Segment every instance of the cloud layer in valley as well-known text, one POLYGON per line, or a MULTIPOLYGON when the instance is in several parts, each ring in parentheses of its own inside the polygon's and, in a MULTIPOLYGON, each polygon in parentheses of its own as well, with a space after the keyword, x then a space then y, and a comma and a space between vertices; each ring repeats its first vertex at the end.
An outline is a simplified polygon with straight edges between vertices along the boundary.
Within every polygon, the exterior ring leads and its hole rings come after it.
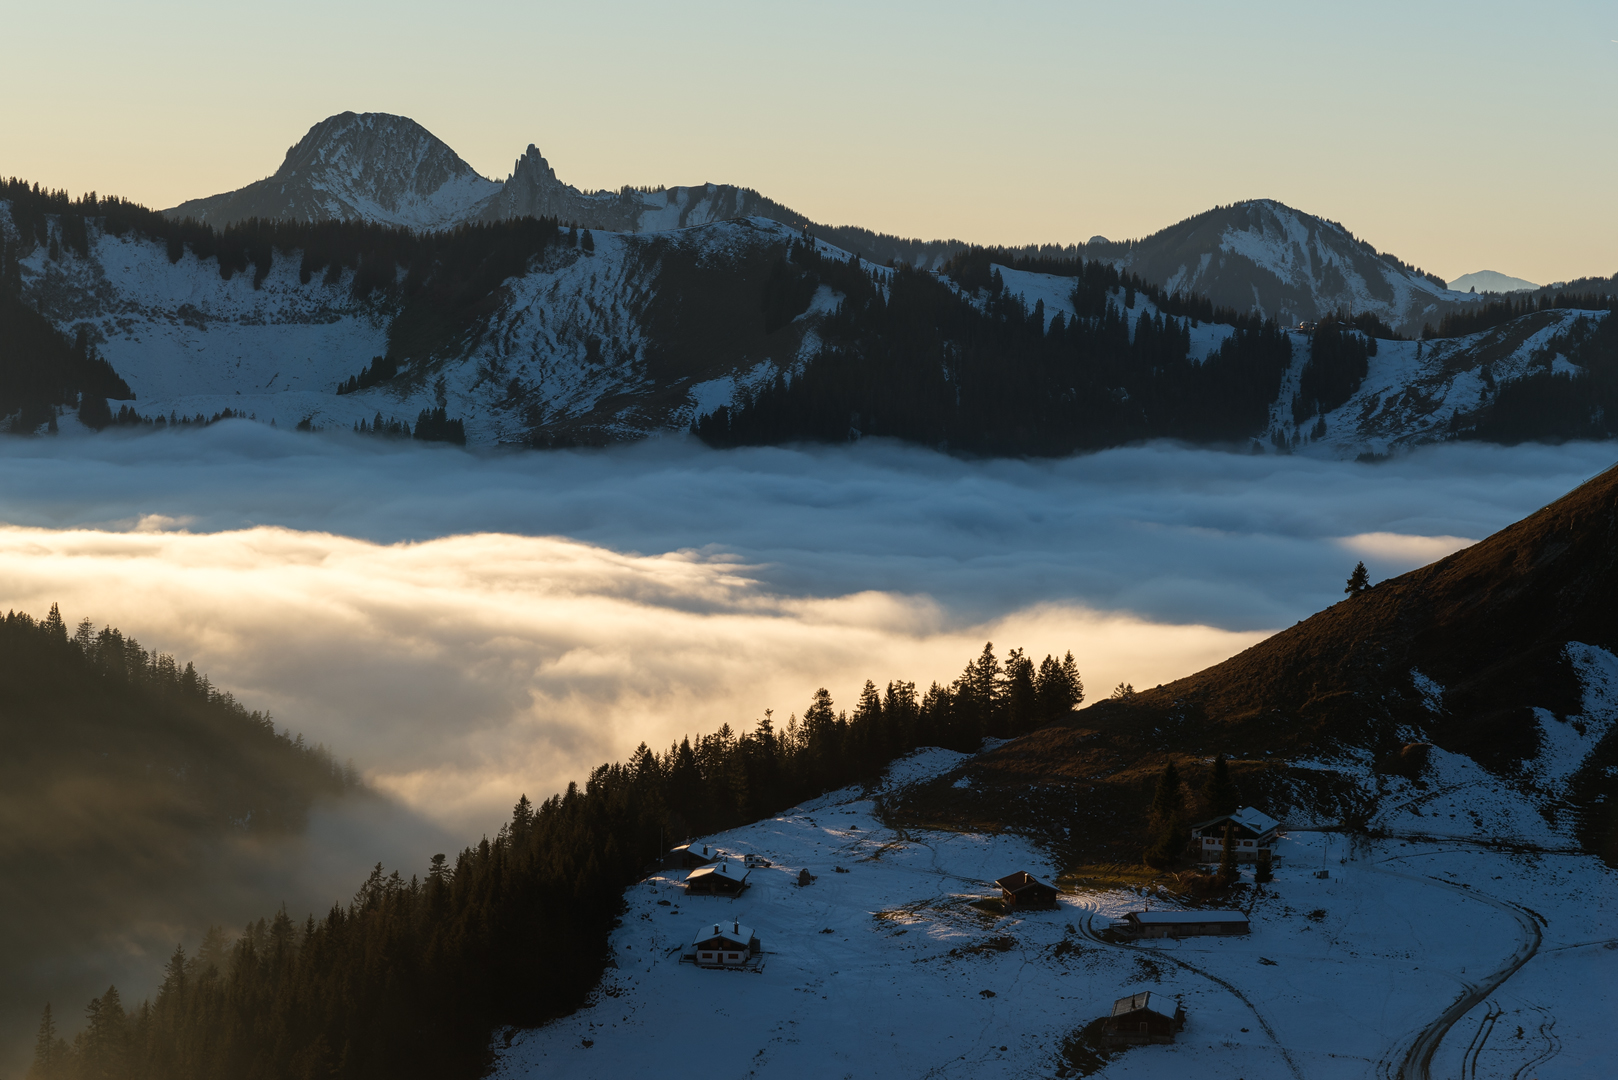
POLYGON ((1610 463, 1612 446, 1440 447, 1375 466, 1149 446, 1051 462, 967 461, 896 445, 712 452, 675 437, 612 451, 495 455, 288 433, 230 422, 204 431, 126 438, 14 442, 0 449, 0 603, 40 613, 51 601, 199 663, 219 684, 358 764, 377 785, 446 827, 469 836, 494 828, 519 792, 541 797, 643 741, 661 747, 682 735, 801 710, 817 685, 847 705, 864 679, 948 680, 983 643, 1076 654, 1093 698, 1120 680, 1148 686, 1208 665, 1338 599, 1352 561, 1364 558, 1375 580, 1433 560, 1530 512, 1610 463))

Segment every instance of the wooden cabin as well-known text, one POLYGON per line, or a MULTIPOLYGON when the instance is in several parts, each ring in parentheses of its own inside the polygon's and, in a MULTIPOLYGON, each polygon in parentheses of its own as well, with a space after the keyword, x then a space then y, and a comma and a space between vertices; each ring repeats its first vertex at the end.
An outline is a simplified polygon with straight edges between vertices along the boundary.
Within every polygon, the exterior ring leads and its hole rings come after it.
POLYGON ((724 968, 744 967, 762 951, 759 940, 750 928, 740 926, 739 922, 733 921, 732 927, 724 927, 722 923, 707 924, 699 931, 683 959, 689 959, 701 967, 724 968))
POLYGON ((1192 825, 1191 834, 1196 858, 1204 862, 1217 862, 1222 860, 1226 827, 1230 828, 1236 861, 1264 861, 1270 858, 1280 825, 1278 821, 1252 807, 1245 807, 1232 814, 1224 815, 1192 825))
POLYGON ((1175 938, 1191 936, 1222 936, 1246 934, 1250 932, 1249 918, 1240 911, 1219 910, 1205 911, 1150 911, 1130 912, 1125 915, 1120 929, 1131 936, 1139 938, 1175 938))
POLYGON ((692 869, 715 862, 722 857, 718 849, 694 842, 673 847, 664 859, 664 869, 692 869))
POLYGON ((748 886, 747 879, 749 872, 746 868, 731 868, 727 860, 722 862, 698 867, 688 874, 684 883, 684 890, 687 896, 698 895, 739 896, 748 886))
POLYGON ((1025 871, 1018 871, 993 883, 1001 889, 1003 902, 1007 910, 1057 907, 1058 890, 1054 887, 1041 882, 1025 871))
POLYGON ((1142 992, 1117 999, 1103 1029, 1102 1042, 1117 1045, 1156 1043, 1173 1043, 1176 1033, 1185 1027, 1185 1012, 1180 1002, 1155 992, 1142 992))

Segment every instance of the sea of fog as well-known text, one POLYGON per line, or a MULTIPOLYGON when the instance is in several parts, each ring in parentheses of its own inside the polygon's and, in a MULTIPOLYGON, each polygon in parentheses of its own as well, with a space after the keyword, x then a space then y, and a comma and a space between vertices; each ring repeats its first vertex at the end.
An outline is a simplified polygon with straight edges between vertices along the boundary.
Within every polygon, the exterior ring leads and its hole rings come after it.
POLYGON ((236 927, 285 903, 295 918, 347 899, 376 860, 407 874, 497 828, 521 793, 540 799, 636 747, 801 711, 819 685, 847 706, 866 680, 949 681, 984 644, 1075 655, 1092 699, 1124 680, 1143 687, 1192 672, 1336 601, 1356 559, 1378 580, 1436 559, 1525 515, 1611 464, 1618 445, 1436 447, 1374 465, 1152 445, 1054 461, 970 461, 891 443, 717 452, 678 436, 605 451, 485 453, 226 422, 204 430, 0 440, 0 605, 41 615, 56 601, 71 624, 87 617, 196 664, 220 686, 358 766, 380 795, 317 808, 307 837, 262 849, 223 847, 203 877, 142 898, 88 897, 75 924, 40 928, 30 952, 0 964, 0 1075, 25 1063, 42 1000, 55 1000, 68 1017, 113 981, 133 1000, 148 994, 177 941, 193 947, 209 922, 236 927))
POLYGON ((967 460, 891 443, 713 451, 681 436, 602 451, 490 453, 226 422, 198 431, 0 442, 0 603, 41 615, 55 601, 71 623, 84 616, 196 663, 219 685, 358 765, 373 784, 449 834, 471 838, 496 828, 519 793, 541 798, 636 746, 801 711, 818 685, 848 705, 866 680, 948 681, 988 641, 1041 655, 1073 650, 1092 699, 1123 680, 1144 687, 1192 672, 1340 599, 1345 577, 1360 558, 1376 580, 1425 564, 1528 514, 1613 463, 1614 444, 1434 447, 1375 464, 1150 445, 1052 461, 967 460))

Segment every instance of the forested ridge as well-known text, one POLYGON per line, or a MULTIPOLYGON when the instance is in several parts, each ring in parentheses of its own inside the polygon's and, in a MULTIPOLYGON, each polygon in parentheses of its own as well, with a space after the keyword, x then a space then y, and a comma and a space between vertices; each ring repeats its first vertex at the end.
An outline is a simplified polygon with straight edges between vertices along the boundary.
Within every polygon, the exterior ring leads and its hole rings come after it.
POLYGON ((983 737, 1019 735, 1067 714, 1085 695, 1073 655, 1038 662, 1015 649, 1001 661, 988 644, 958 678, 918 693, 913 682, 867 683, 852 711, 839 710, 826 690, 816 691, 803 715, 778 726, 768 711, 750 733, 721 729, 655 752, 642 744, 627 762, 601 765, 584 782, 534 805, 524 795, 498 833, 448 859, 439 854, 409 878, 377 866, 349 903, 297 921, 284 910, 253 923, 233 942, 215 931, 192 956, 177 947, 155 996, 131 1009, 113 987, 90 1003, 82 1030, 67 1039, 67 1025, 47 1006, 40 1024, 31 1080, 279 1080, 479 1077, 490 1064, 492 1040, 502 1028, 534 1025, 580 1006, 609 963, 607 938, 622 908, 622 892, 673 841, 754 821, 831 788, 873 777, 891 760, 923 744, 977 750, 983 737))
MULTIPOLYGON (((43 247, 53 261, 66 251, 88 256, 92 227, 117 237, 132 235, 164 244, 170 264, 189 258, 214 263, 223 280, 251 272, 254 288, 260 287, 279 258, 298 258, 299 281, 308 286, 318 276, 329 286, 347 281, 351 296, 383 305, 391 315, 386 353, 334 390, 338 392, 400 378, 424 378, 432 362, 454 356, 481 319, 497 307, 496 291, 509 279, 527 273, 532 259, 552 246, 588 243, 575 229, 563 230, 555 219, 524 218, 460 226, 449 232, 425 233, 355 222, 298 222, 255 219, 218 230, 188 219, 175 221, 130 201, 88 194, 78 199, 13 178, 0 184, 0 199, 8 203, 14 238, 0 245, 0 417, 22 409, 21 423, 40 417, 25 430, 35 430, 54 406, 98 399, 84 419, 95 428, 115 422, 104 400, 134 397, 87 341, 70 346, 53 327, 18 298, 22 277, 17 262, 43 247)), ((429 417, 428 438, 446 438, 455 420, 429 417)))
POLYGON ((1217 309, 1203 298, 1164 294, 1156 286, 1100 261, 1022 257, 981 247, 960 253, 945 270, 957 287, 937 275, 904 267, 868 270, 855 258, 841 261, 801 241, 775 269, 761 301, 767 326, 783 325, 805 309, 821 284, 844 297, 818 330, 823 346, 791 380, 784 376, 693 422, 693 432, 716 447, 795 440, 842 441, 866 435, 885 435, 973 453, 1057 455, 1157 437, 1244 444, 1262 433, 1292 355, 1290 343, 1275 322, 1217 309), (1032 309, 1005 288, 994 263, 1073 279, 1073 316, 1046 317, 1041 300, 1032 309), (1216 318, 1234 331, 1213 354, 1200 362, 1189 355, 1191 328, 1216 318), (1129 316, 1143 296, 1157 309, 1140 313, 1131 332, 1129 316))
POLYGON ((1534 371, 1525 377, 1501 383, 1492 409, 1479 418, 1474 428, 1460 433, 1463 437, 1508 444, 1530 441, 1555 442, 1572 439, 1607 439, 1618 437, 1618 316, 1610 312, 1604 316, 1580 316, 1565 333, 1558 334, 1537 351, 1534 371), (1573 370, 1556 370, 1555 358, 1562 357, 1573 370))
POLYGON ((7 802, 44 787, 66 769, 97 775, 108 810, 121 798, 157 799, 162 791, 172 813, 184 813, 219 826, 248 830, 300 829, 311 801, 322 794, 338 794, 360 783, 351 768, 338 764, 326 749, 275 729, 273 718, 261 711, 250 711, 189 664, 181 665, 172 655, 149 651, 111 626, 97 630, 86 619, 70 634, 55 605, 43 621, 12 611, 0 623, 0 736, 7 749, 0 761, 7 802))
POLYGON ((322 747, 281 729, 264 711, 248 709, 188 663, 144 646, 113 628, 66 624, 55 607, 41 621, 16 611, 0 617, 0 861, 6 868, 0 896, 0 1069, 6 1073, 45 991, 52 983, 79 986, 85 967, 133 958, 157 927, 202 922, 224 911, 246 913, 247 877, 288 853, 305 836, 310 813, 319 805, 362 795, 359 777, 322 747))

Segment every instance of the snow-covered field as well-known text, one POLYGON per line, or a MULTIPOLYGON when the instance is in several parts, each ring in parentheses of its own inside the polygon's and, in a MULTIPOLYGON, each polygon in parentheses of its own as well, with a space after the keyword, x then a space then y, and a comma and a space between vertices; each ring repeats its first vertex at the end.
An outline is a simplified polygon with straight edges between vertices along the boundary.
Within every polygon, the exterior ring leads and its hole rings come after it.
MULTIPOLYGON (((1608 1029, 1618 998, 1611 972, 1618 957, 1618 876, 1570 844, 1496 846, 1497 833, 1434 837, 1418 827, 1448 817, 1394 812, 1387 839, 1354 841, 1340 834, 1294 830, 1281 842, 1274 881, 1239 898, 1253 919, 1250 937, 1123 943, 1107 933, 1112 920, 1133 909, 1173 903, 1129 890, 1065 893, 1058 910, 999 916, 971 903, 995 895, 991 880, 1022 868, 1049 880, 1056 872, 1049 857, 1018 836, 906 832, 883 825, 870 795, 848 788, 748 827, 705 839, 727 852, 764 854, 776 865, 752 872, 753 887, 738 900, 682 896, 679 871, 655 876, 629 890, 623 923, 611 940, 616 962, 589 1007, 535 1031, 518 1033, 500 1055, 498 1077, 718 1074, 769 1077, 1078 1076, 1086 1064, 1108 1077, 1347 1078, 1441 1076, 1593 1077, 1618 1074, 1618 1044, 1608 1029), (1065 1055, 1064 1044, 1119 997, 1145 988, 1182 998, 1189 1020, 1175 1045, 1132 1048, 1099 1063, 1065 1055), (701 924, 734 919, 754 928, 767 955, 758 973, 703 970, 678 961, 701 924), (803 867, 817 877, 806 889, 794 883, 803 867)), ((1527 800, 1485 779, 1470 786, 1471 802, 1492 804, 1508 835, 1544 824, 1527 800)), ((953 767, 962 756, 931 749, 899 764, 887 783, 911 782, 953 767)))

